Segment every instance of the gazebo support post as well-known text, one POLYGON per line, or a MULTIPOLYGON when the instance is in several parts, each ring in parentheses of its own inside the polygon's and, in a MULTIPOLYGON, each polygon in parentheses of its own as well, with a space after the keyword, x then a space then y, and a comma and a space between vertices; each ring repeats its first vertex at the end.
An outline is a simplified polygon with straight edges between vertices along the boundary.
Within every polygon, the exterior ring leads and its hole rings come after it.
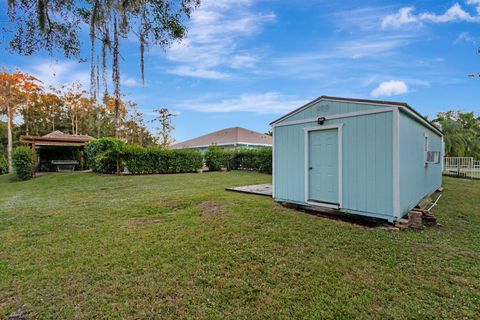
POLYGON ((80 146, 80 168, 83 172, 84 168, 84 147, 82 146, 80 146))
POLYGON ((36 145, 34 141, 31 145, 32 147, 32 176, 35 177, 36 167, 36 145))

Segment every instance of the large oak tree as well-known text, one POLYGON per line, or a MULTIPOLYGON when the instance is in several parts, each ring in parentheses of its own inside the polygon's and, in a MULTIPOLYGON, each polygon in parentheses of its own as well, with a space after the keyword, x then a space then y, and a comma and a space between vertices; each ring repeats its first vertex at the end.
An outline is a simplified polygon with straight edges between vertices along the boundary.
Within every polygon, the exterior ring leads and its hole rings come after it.
POLYGON ((8 0, 9 6, 8 16, 12 24, 7 27, 6 34, 12 34, 8 45, 12 51, 25 55, 31 55, 45 49, 52 54, 57 51, 61 52, 65 57, 81 59, 81 49, 82 43, 79 35, 83 25, 89 27, 91 78, 90 94, 92 101, 96 101, 100 86, 99 82, 103 82, 104 90, 104 97, 108 95, 106 71, 108 60, 106 56, 110 55, 115 102, 116 130, 120 125, 120 103, 121 99, 120 82, 120 37, 137 38, 140 52, 140 66, 142 81, 144 80, 144 55, 145 49, 152 45, 158 45, 164 48, 174 41, 178 41, 185 37, 187 29, 185 23, 189 18, 193 10, 200 5, 200 0, 8 0), (102 68, 102 80, 100 80, 99 62, 102 68))

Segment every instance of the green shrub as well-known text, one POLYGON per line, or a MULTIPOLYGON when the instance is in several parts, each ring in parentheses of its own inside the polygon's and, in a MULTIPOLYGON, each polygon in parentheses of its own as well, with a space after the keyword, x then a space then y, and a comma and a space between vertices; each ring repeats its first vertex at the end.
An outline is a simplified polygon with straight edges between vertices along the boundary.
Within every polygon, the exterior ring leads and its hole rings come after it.
POLYGON ((33 165, 34 167, 33 161, 32 152, 31 148, 27 147, 17 147, 13 150, 12 159, 15 174, 19 179, 23 180, 27 180, 33 178, 33 165))
POLYGON ((246 170, 257 171, 267 173, 272 173, 272 148, 248 149, 226 150, 213 146, 205 152, 205 162, 210 171, 217 171, 222 168, 226 168, 229 170, 246 170))
POLYGON ((235 152, 233 151, 222 149, 218 147, 214 146, 210 146, 204 155, 205 161, 206 166, 208 167, 210 171, 217 171, 223 168, 227 168, 228 170, 232 169, 231 162, 233 158, 235 152))
POLYGON ((0 175, 7 174, 8 172, 8 163, 7 156, 4 154, 0 154, 0 175))
POLYGON ((127 145, 124 150, 123 154, 123 158, 126 166, 131 173, 140 174, 146 174, 153 173, 152 169, 153 167, 148 154, 147 149, 139 145, 127 145))
POLYGON ((169 173, 191 172, 202 167, 203 165, 203 160, 202 156, 198 151, 186 149, 173 150, 154 146, 145 148, 137 145, 127 145, 124 151, 123 156, 124 161, 130 173, 135 174, 169 173))
POLYGON ((85 152, 88 166, 95 172, 106 173, 112 173, 117 172, 117 166, 120 168, 127 167, 130 173, 135 174, 174 173, 188 172, 192 172, 203 166, 203 160, 202 156, 198 151, 185 149, 179 150, 174 150, 163 148, 156 146, 144 147, 137 145, 128 145, 120 140, 111 138, 104 138, 89 142, 85 148, 85 152))
POLYGON ((190 172, 194 171, 203 167, 203 158, 200 152, 196 150, 188 149, 177 149, 175 150, 169 150, 170 156, 168 163, 168 168, 169 172, 177 173, 180 172, 190 172))
POLYGON ((114 138, 100 138, 87 143, 85 147, 85 155, 87 160, 87 164, 93 171, 101 173, 119 173, 122 169, 123 162, 122 157, 126 144, 124 141, 114 138))
POLYGON ((272 174, 272 160, 273 162, 272 153, 272 149, 270 148, 262 148, 256 150, 256 170, 262 172, 268 173, 272 174))
POLYGON ((192 172, 197 169, 202 168, 204 159, 207 167, 212 171, 217 171, 223 168, 230 170, 248 170, 268 173, 272 173, 272 152, 271 148, 251 149, 226 150, 213 146, 209 147, 203 157, 197 150, 189 149, 168 149, 155 146, 144 147, 137 145, 128 145, 122 141, 114 138, 102 138, 87 143, 85 150, 85 155, 87 160, 87 164, 93 171, 103 173, 113 173, 117 172, 126 166, 131 174, 147 174, 192 172))
POLYGON ((232 157, 230 164, 231 168, 237 170, 249 170, 262 172, 267 173, 272 173, 272 148, 261 148, 259 149, 240 149, 235 151, 232 157))

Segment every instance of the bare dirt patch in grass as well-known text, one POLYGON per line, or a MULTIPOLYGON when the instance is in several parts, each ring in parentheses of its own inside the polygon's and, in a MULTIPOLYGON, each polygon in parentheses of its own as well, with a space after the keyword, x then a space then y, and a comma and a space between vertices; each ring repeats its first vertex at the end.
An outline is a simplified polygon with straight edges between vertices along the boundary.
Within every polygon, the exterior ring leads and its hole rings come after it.
POLYGON ((219 205, 219 204, 213 201, 203 201, 199 203, 198 206, 201 212, 200 211, 200 215, 214 215, 222 213, 222 209, 219 205))

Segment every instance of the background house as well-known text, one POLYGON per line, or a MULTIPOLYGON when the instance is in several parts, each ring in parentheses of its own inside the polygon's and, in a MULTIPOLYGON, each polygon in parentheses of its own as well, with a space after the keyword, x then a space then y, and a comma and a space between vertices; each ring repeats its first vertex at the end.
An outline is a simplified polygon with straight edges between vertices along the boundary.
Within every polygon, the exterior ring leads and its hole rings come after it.
POLYGON ((405 103, 352 99, 322 96, 271 123, 273 127, 274 147, 273 158, 273 195, 275 200, 338 209, 344 212, 396 221, 406 214, 426 196, 436 191, 442 183, 443 133, 405 103))
POLYGON ((188 148, 197 149, 202 152, 203 152, 210 146, 214 145, 226 149, 249 148, 264 148, 266 147, 271 148, 272 144, 272 137, 258 132, 238 127, 234 127, 221 130, 182 142, 173 145, 172 148, 188 148))

